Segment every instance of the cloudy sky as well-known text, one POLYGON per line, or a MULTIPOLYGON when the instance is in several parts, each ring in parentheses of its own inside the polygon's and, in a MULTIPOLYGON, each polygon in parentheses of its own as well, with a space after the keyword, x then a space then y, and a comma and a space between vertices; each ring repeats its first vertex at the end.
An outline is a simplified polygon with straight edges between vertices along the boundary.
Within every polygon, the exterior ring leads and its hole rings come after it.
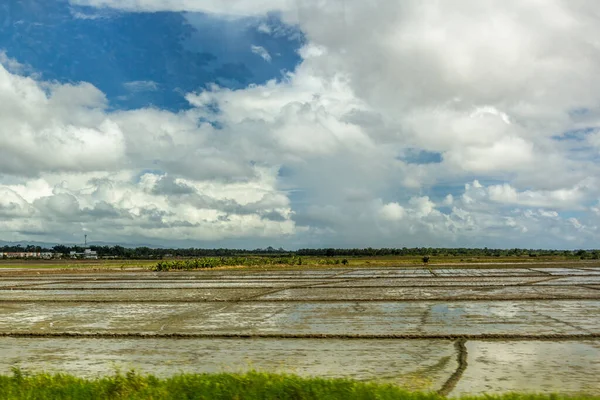
POLYGON ((401 247, 405 246, 571 248, 600 248, 600 9, 594 0, 372 0, 4 0, 0 6, 0 240, 78 243, 86 233, 91 240, 113 243, 195 247, 401 247))

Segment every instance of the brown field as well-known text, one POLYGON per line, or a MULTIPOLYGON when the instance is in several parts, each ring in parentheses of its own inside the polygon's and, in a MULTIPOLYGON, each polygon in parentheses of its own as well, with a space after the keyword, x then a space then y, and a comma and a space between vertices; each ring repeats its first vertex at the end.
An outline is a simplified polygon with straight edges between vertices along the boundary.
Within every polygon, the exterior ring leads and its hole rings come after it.
POLYGON ((404 386, 453 394, 519 391, 581 393, 599 393, 600 353, 600 266, 597 261, 509 259, 478 259, 462 264, 455 259, 432 259, 427 267, 415 258, 384 257, 352 259, 349 266, 220 268, 185 272, 152 272, 153 261, 31 262, 2 261, 0 271, 0 354, 0 372, 7 373, 14 364, 30 371, 62 371, 87 376, 111 373, 115 367, 130 368, 165 376, 179 372, 244 371, 250 369, 390 382, 404 386))

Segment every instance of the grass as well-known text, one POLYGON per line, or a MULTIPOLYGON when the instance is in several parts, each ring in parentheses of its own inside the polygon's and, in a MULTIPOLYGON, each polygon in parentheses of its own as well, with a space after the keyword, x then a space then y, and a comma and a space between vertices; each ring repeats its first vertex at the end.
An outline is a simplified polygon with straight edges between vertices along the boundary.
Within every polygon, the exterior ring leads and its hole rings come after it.
MULTIPOLYGON (((405 267, 424 267, 422 257, 414 256, 330 257, 305 256, 299 257, 268 257, 252 256, 250 257, 205 257, 180 260, 164 260, 157 262, 154 267, 154 271, 187 270, 214 268, 221 268, 242 267, 249 270, 258 269, 265 269, 278 270, 312 268, 382 268, 405 267)), ((430 258, 428 266, 434 268, 476 268, 523 267, 522 264, 532 265, 577 266, 583 264, 587 266, 600 266, 600 261, 582 260, 557 256, 535 257, 524 256, 514 257, 497 257, 485 256, 477 257, 439 256, 430 258)))
POLYGON ((0 260, 0 269, 5 268, 47 269, 113 269, 136 268, 150 268, 156 265, 156 260, 22 260, 8 259, 6 260, 0 260))
MULTIPOLYGON (((403 267, 416 267, 423 266, 422 257, 418 256, 384 256, 338 257, 330 258, 310 256, 294 257, 268 258, 257 256, 248 257, 230 257, 226 263, 214 263, 213 267, 225 269, 239 267, 250 270, 259 270, 266 269, 277 270, 315 268, 380 268, 403 267), (347 259, 348 265, 342 264, 343 259, 347 259), (241 260, 238 264, 228 261, 241 260)), ((546 263, 559 266, 577 266, 583 264, 587 266, 600 266, 600 261, 592 260, 583 261, 578 259, 560 256, 531 257, 527 256, 494 257, 490 256, 471 257, 459 256, 432 256, 429 262, 429 267, 458 268, 485 268, 487 263, 491 268, 506 267, 518 267, 522 263, 533 265, 546 263)), ((132 268, 136 268, 160 270, 158 260, 10 260, 0 260, 0 268, 15 268, 38 269, 113 270, 132 268)), ((165 270, 189 268, 170 268, 171 265, 187 263, 197 260, 211 261, 211 259, 220 260, 220 257, 205 257, 189 260, 166 259, 161 262, 166 266, 165 270)))
POLYGON ((392 385, 381 385, 357 382, 345 379, 326 379, 314 378, 306 379, 291 375, 282 375, 253 372, 241 375, 225 373, 217 374, 184 374, 162 379, 151 376, 144 376, 131 372, 90 380, 62 374, 51 375, 43 374, 24 376, 20 370, 15 369, 12 376, 0 376, 0 399, 173 399, 325 399, 412 399, 416 400, 437 399, 442 398, 434 394, 410 393, 392 385))
MULTIPOLYGON (((213 268, 223 267, 242 266, 254 267, 259 266, 303 266, 303 257, 202 257, 182 260, 162 260, 157 263, 154 269, 156 271, 185 270, 189 270, 213 268)), ((348 265, 347 259, 329 258, 310 258, 311 265, 348 265)))
MULTIPOLYGON (((74 400, 87 399, 244 399, 252 400, 285 399, 297 400, 312 399, 346 400, 365 399, 441 400, 445 398, 435 393, 410 392, 390 384, 367 383, 344 379, 303 378, 291 375, 251 372, 244 374, 184 374, 162 379, 149 375, 140 375, 132 371, 125 374, 117 373, 112 376, 89 380, 64 374, 45 374, 25 375, 20 369, 14 368, 12 376, 0 376, 0 399, 12 400, 23 399, 70 399, 74 400)), ((487 396, 463 397, 464 400, 525 400, 600 399, 600 397, 582 396, 571 397, 556 395, 509 394, 500 396, 487 396)))

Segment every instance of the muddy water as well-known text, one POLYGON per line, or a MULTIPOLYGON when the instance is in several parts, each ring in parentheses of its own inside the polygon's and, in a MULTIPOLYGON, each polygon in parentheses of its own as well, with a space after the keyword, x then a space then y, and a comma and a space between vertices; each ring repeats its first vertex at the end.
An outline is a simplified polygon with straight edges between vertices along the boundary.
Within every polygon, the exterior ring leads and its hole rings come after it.
MULTIPOLYGON (((34 286, 39 289, 63 290, 67 289, 74 290, 92 290, 110 289, 114 290, 125 289, 193 289, 216 288, 244 288, 248 287, 253 288, 271 288, 286 287, 290 286, 289 280, 279 279, 281 280, 243 281, 220 280, 187 281, 138 281, 134 280, 128 281, 109 281, 66 283, 39 283, 34 286)), ((295 279, 294 284, 299 285, 314 284, 314 280, 305 280, 295 279)))
POLYGON ((306 301, 347 300, 350 301, 379 300, 426 300, 430 299, 441 300, 465 299, 496 300, 537 299, 543 300, 567 298, 572 299, 600 299, 600 292, 592 288, 577 287, 565 285, 561 287, 533 286, 503 286, 498 284, 493 287, 480 286, 454 287, 448 284, 447 287, 395 286, 365 287, 355 288, 351 285, 337 284, 333 287, 291 288, 261 296, 261 300, 291 300, 302 299, 306 301))
POLYGON ((179 372, 245 371, 249 368, 323 376, 343 376, 366 380, 379 379, 418 389, 437 390, 457 371, 461 354, 469 362, 452 394, 521 390, 600 393, 596 378, 600 371, 600 338, 600 269, 594 267, 568 268, 529 265, 516 268, 399 268, 278 271, 213 271, 170 273, 135 272, 67 273, 36 273, 0 271, 0 337, 0 373, 8 373, 12 364, 31 370, 63 371, 88 376, 113 372, 115 367, 132 368, 164 376, 179 372), (530 341, 558 334, 564 341, 530 341), (488 335, 502 336, 503 341, 480 341, 488 335), (167 339, 163 336, 183 334, 187 339, 167 339), (338 339, 366 334, 370 339, 338 339), (420 339, 380 339, 391 335, 420 339), (235 335, 247 335, 255 338, 223 339, 235 335), (456 341, 431 340, 440 337, 454 337, 456 341), (327 339, 306 339, 317 336, 338 335, 327 339), (66 334, 77 334, 84 337, 60 338, 66 334), (155 337, 133 340, 137 334, 155 337), (95 334, 104 335, 104 339, 89 337, 95 334), (15 338, 30 334, 38 338, 15 338), (475 340, 459 340, 463 335, 475 340), (306 338, 285 339, 281 336, 306 338), (257 335, 273 337, 257 339, 257 335))
POLYGON ((555 335, 600 334, 597 318, 600 313, 600 301, 552 301, 424 302, 380 302, 310 303, 294 302, 190 303, 184 302, 168 304, 136 303, 0 303, 0 332, 28 332, 135 333, 152 334, 174 333, 195 334, 306 334, 397 335, 409 334, 438 335, 502 334, 555 335))
POLYGON ((59 290, 27 290, 17 288, 10 290, 0 291, 0 302, 5 301, 18 302, 59 301, 80 302, 78 303, 105 301, 140 302, 167 302, 178 301, 182 302, 207 301, 234 301, 245 298, 258 296, 265 292, 264 288, 241 289, 235 288, 205 288, 201 290, 183 289, 138 289, 116 290, 105 289, 95 290, 75 290, 71 289, 59 290))
MULTIPOLYGON (((456 349, 451 341, 435 340, 243 339, 42 339, 0 338, 0 374, 8 374, 12 366, 18 366, 26 371, 66 372, 80 376, 89 377, 112 374, 118 369, 124 371, 131 369, 160 376, 170 376, 177 373, 243 372, 250 370, 291 373, 303 376, 344 377, 368 381, 388 382, 412 389, 438 391, 458 367, 456 349)), ((449 393, 453 396, 514 391, 575 394, 580 393, 596 394, 600 392, 600 341, 468 341, 466 345, 468 365, 454 389, 449 393)))
POLYGON ((43 301, 90 302, 107 301, 135 302, 212 301, 230 301, 247 300, 271 302, 282 301, 308 302, 347 301, 361 302, 378 300, 399 301, 434 300, 438 301, 479 300, 523 300, 580 299, 585 300, 596 299, 600 300, 600 292, 598 285, 574 286, 567 285, 547 286, 538 285, 522 286, 514 280, 504 284, 483 282, 480 286, 473 282, 454 282, 440 287, 434 282, 417 281, 414 286, 396 286, 386 280, 379 286, 372 285, 372 281, 366 284, 349 283, 335 283, 307 288, 296 288, 288 289, 278 284, 273 285, 266 283, 261 287, 242 286, 238 287, 227 287, 216 284, 195 288, 183 288, 174 285, 168 288, 147 287, 137 288, 133 287, 120 290, 104 288, 97 286, 92 290, 79 288, 53 289, 44 289, 40 286, 11 286, 10 290, 3 290, 0 286, 0 301, 22 302, 43 301))
POLYGON ((599 394, 600 388, 600 341, 582 342, 553 342, 545 341, 501 342, 469 341, 467 345, 468 355, 468 367, 453 392, 454 395, 489 393, 500 393, 510 391, 577 393, 599 394))
POLYGON ((371 279, 353 279, 352 281, 338 280, 330 283, 328 282, 323 283, 320 287, 336 287, 340 288, 347 287, 420 287, 424 286, 433 287, 451 287, 474 286, 503 286, 533 284, 540 281, 540 277, 505 277, 501 278, 471 277, 462 277, 455 279, 441 279, 437 278, 417 279, 387 278, 371 279))
POLYGON ((160 376, 168 376, 182 372, 194 373, 241 372, 252 369, 273 372, 295 373, 303 376, 342 377, 393 383, 415 389, 436 391, 456 368, 457 364, 452 343, 447 341, 341 340, 281 340, 261 339, 245 340, 225 339, 183 339, 177 340, 157 339, 28 339, 0 338, 0 374, 9 374, 11 366, 18 366, 29 372, 40 371, 60 371, 87 377, 114 373, 115 369, 127 370, 133 368, 141 372, 151 373, 160 376))

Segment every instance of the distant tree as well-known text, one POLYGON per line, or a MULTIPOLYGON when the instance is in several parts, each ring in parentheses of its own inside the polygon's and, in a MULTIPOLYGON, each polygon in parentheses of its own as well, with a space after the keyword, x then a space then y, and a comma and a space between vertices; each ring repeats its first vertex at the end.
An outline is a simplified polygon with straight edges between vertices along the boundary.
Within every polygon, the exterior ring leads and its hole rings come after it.
POLYGON ((425 256, 424 255, 422 259, 423 263, 423 264, 427 265, 430 259, 430 257, 426 255, 425 256))
POLYGON ((579 257, 581 259, 585 259, 587 255, 587 251, 582 249, 579 250, 575 252, 575 256, 579 257))
POLYGON ((55 252, 64 254, 68 254, 70 252, 70 248, 64 245, 57 245, 52 248, 55 252))

